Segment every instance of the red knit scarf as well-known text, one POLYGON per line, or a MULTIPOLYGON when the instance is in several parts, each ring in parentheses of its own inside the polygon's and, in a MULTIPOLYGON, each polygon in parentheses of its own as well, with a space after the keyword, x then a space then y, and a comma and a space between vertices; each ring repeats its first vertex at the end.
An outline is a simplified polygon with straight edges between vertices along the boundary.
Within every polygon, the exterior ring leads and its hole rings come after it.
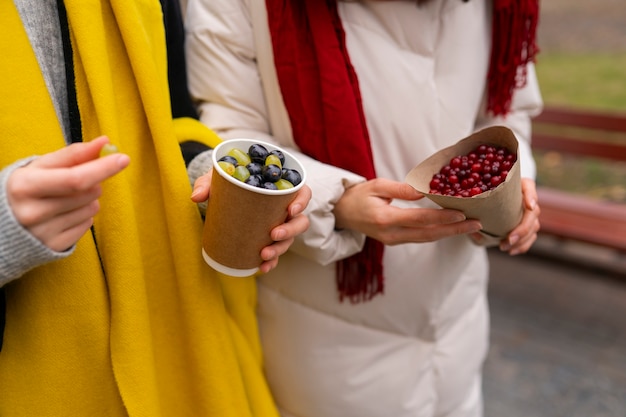
MULTIPOLYGON (((376 177, 357 77, 346 49, 345 35, 337 8, 337 0, 266 0, 270 32, 272 37, 275 64, 279 83, 292 126, 294 139, 303 152, 320 161, 349 170, 370 179, 376 177)), ((535 33, 538 16, 538 0, 494 0, 493 27, 493 43, 488 80, 488 110, 495 114, 505 114, 509 111, 513 90, 525 83, 525 65, 533 60, 536 52, 535 33)), ((383 243, 367 237, 364 249, 358 254, 338 262, 337 284, 341 301, 347 296, 353 303, 368 300, 383 291, 383 272, 382 267, 383 243)))
POLYGON ((534 61, 536 55, 539 51, 535 39, 539 15, 539 0, 494 0, 492 26, 492 44, 490 64, 488 75, 488 89, 487 110, 496 115, 505 115, 509 112, 514 90, 524 86, 526 82, 527 64, 534 61))

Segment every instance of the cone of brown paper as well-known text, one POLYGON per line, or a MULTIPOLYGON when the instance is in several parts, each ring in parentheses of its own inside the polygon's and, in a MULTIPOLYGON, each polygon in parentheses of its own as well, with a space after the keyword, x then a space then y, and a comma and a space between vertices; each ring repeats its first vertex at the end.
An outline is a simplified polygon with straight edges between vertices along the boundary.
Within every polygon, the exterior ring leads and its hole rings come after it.
POLYGON ((482 144, 506 147, 510 152, 518 155, 518 142, 512 131, 504 126, 495 126, 486 128, 460 140, 455 144, 437 152, 419 164, 408 173, 405 181, 441 207, 463 211, 467 219, 478 219, 483 227, 482 232, 489 242, 488 245, 494 245, 520 223, 523 213, 519 154, 504 182, 493 189, 471 197, 464 197, 450 196, 430 193, 430 182, 433 176, 455 156, 465 155, 482 144))

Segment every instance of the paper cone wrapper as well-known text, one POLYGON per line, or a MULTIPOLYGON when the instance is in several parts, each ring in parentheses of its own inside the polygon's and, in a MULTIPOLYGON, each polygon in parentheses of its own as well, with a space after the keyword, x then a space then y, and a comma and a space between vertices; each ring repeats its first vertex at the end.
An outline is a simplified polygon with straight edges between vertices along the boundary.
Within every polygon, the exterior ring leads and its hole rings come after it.
POLYGON ((520 167, 519 166, 519 154, 505 181, 495 188, 472 197, 457 197, 434 194, 430 194, 430 182, 434 174, 439 172, 442 167, 448 164, 453 157, 467 154, 481 144, 506 147, 512 153, 518 154, 518 143, 516 137, 510 129, 502 126, 494 126, 479 131, 449 147, 443 149, 432 155, 410 171, 406 178, 406 182, 422 193, 428 198, 442 207, 462 211, 468 219, 478 219, 483 227, 482 231, 485 236, 492 238, 490 244, 495 244, 520 223, 523 214, 520 167))
POLYGON ((283 223, 287 217, 287 207, 294 199, 297 192, 304 186, 306 175, 304 168, 292 155, 274 145, 256 140, 242 139, 232 139, 221 143, 213 150, 213 172, 209 199, 207 206, 202 245, 202 253, 205 260, 212 268, 227 275, 238 277, 246 277, 254 274, 262 262, 260 255, 261 249, 273 243, 269 233, 273 228, 283 223), (285 156, 284 167, 298 170, 302 177, 302 182, 293 188, 284 190, 269 190, 251 186, 227 174, 218 166, 217 161, 234 147, 246 152, 253 143, 264 145, 269 151, 277 149, 281 150, 285 156))

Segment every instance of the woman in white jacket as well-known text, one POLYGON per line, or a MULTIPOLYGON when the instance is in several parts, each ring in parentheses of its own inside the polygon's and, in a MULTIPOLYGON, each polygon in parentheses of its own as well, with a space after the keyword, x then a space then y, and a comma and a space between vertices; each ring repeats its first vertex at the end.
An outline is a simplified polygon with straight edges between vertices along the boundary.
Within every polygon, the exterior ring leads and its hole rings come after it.
MULTIPOLYGON (((248 137, 277 143, 297 153, 306 166, 313 197, 307 210, 312 226, 292 247, 276 270, 259 279, 259 316, 267 377, 283 417, 451 417, 482 416, 481 369, 488 345, 487 256, 477 233, 481 225, 455 211, 439 209, 403 182, 407 173, 427 156, 482 128, 495 124, 510 127, 519 140, 525 211, 521 223, 500 244, 500 249, 513 255, 526 252, 535 239, 539 225, 530 142, 530 117, 539 112, 542 105, 532 64, 537 1, 508 2, 519 9, 493 31, 521 24, 526 37, 518 42, 517 60, 502 58, 503 67, 492 65, 492 2, 487 0, 373 1, 234 0, 189 0, 186 13, 188 66, 191 92, 198 105, 201 120, 226 138, 248 137), (348 274, 361 268, 368 271, 354 284, 348 274), (349 128, 363 115, 366 122, 354 131, 349 128), (345 73, 344 80, 356 81, 347 87, 335 75, 345 73), (331 39, 332 47, 320 46, 320 39, 331 39), (346 125, 344 115, 354 116, 346 125)), ((493 47, 508 50, 502 41, 521 38, 495 31, 493 47)))

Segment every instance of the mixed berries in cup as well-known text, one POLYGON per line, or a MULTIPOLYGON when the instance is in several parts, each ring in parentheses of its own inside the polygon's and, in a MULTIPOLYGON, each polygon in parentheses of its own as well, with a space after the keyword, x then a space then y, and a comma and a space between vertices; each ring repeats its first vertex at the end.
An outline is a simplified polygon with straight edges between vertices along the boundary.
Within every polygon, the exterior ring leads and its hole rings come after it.
POLYGON ((260 144, 252 144, 247 151, 247 152, 238 148, 233 148, 225 155, 218 160, 218 164, 223 171, 235 178, 249 185, 256 187, 273 190, 280 190, 292 188, 301 183, 302 177, 299 171, 295 169, 285 167, 285 158, 283 154, 280 150, 274 150, 270 151, 264 146, 260 144))
POLYGON ((481 144, 465 155, 459 155, 452 158, 447 165, 441 168, 439 172, 433 175, 429 185, 431 194, 436 194, 459 197, 471 197, 492 190, 505 181, 509 172, 516 161, 517 155, 505 147, 485 144, 481 144))

